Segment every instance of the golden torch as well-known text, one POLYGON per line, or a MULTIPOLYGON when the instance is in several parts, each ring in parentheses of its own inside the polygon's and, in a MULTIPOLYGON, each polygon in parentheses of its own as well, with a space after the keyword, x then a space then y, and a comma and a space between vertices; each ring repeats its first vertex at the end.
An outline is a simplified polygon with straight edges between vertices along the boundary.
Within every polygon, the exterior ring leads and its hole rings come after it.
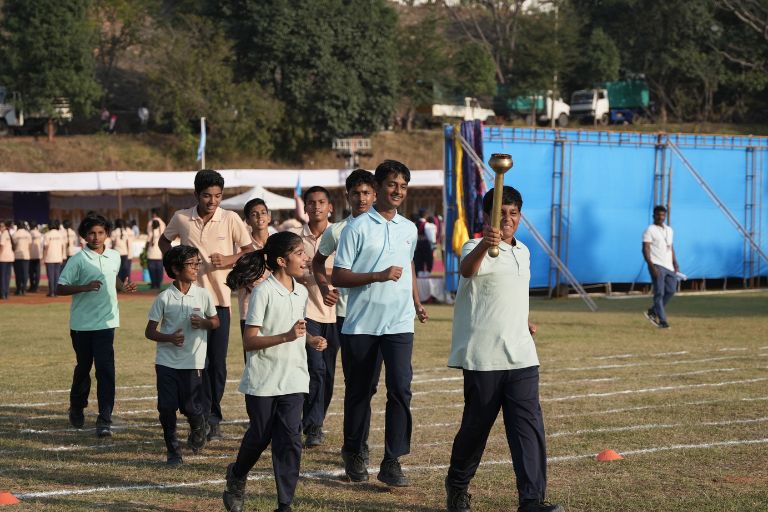
MULTIPOLYGON (((489 160, 489 165, 495 173, 494 191, 491 226, 499 230, 501 226, 501 216, 502 200, 504 181, 504 175, 513 165, 512 157, 508 154, 504 154, 494 153, 489 160)), ((494 258, 499 255, 499 250, 498 246, 491 246, 488 251, 488 255, 494 258)))

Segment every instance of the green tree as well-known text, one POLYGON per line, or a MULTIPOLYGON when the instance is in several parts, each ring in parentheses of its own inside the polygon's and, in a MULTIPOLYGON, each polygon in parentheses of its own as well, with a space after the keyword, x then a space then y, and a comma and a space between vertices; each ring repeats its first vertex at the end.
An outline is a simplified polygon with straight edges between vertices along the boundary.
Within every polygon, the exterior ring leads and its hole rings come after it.
POLYGON ((149 70, 151 106, 161 121, 169 124, 174 133, 180 135, 183 150, 191 155, 197 142, 196 128, 199 117, 206 117, 209 130, 207 153, 214 156, 237 151, 249 151, 268 157, 274 150, 272 133, 282 121, 282 106, 254 82, 245 81, 236 82, 231 64, 234 57, 230 42, 221 29, 207 19, 195 16, 181 16, 172 25, 160 26, 153 44, 152 63, 149 70))
POLYGON ((451 61, 455 84, 454 88, 458 94, 475 97, 482 96, 493 96, 496 90, 495 71, 495 65, 492 57, 485 46, 473 42, 459 46, 458 50, 453 56, 451 61))
POLYGON ((54 98, 67 97, 76 113, 89 114, 101 91, 94 75, 93 49, 95 45, 95 29, 88 16, 90 0, 71 0, 64 2, 57 0, 4 0, 2 7, 2 19, 0 23, 0 57, 3 63, 0 79, 7 86, 22 93, 25 110, 29 112, 42 112, 51 116, 55 115, 54 98))
POLYGON ((616 81, 619 77, 619 73, 621 65, 621 59, 619 50, 614 41, 605 32, 602 28, 598 27, 592 31, 590 35, 583 53, 580 76, 584 77, 588 77, 588 81, 583 85, 588 85, 595 82, 616 81))
POLYGON ((286 120, 281 129, 283 153, 290 154, 307 147, 325 143, 338 134, 353 132, 369 132, 387 125, 395 105, 397 82, 397 68, 394 42, 397 20, 394 10, 383 0, 356 2, 337 0, 221 0, 221 8, 236 43, 237 69, 242 76, 255 80, 273 93, 286 107, 286 120))

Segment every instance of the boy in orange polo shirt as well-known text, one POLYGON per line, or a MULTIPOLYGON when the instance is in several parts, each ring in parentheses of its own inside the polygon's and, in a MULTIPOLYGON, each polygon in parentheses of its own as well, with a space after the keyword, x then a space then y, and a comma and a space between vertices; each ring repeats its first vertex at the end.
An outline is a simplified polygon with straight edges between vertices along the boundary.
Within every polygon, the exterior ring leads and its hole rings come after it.
POLYGON ((242 254, 253 251, 252 241, 244 223, 236 213, 219 208, 223 196, 224 178, 215 170, 201 170, 196 175, 194 185, 197 204, 190 208, 177 211, 167 226, 158 244, 164 255, 170 249, 172 241, 180 238, 181 244, 193 246, 199 250, 202 263, 198 276, 198 284, 208 290, 213 295, 220 324, 218 328, 210 330, 208 337, 206 369, 203 373, 204 413, 210 426, 208 441, 222 439, 219 425, 223 418, 220 404, 224 393, 227 373, 226 364, 230 325, 231 290, 226 286, 226 278, 229 271, 242 254), (240 247, 240 252, 234 253, 234 246, 240 247))

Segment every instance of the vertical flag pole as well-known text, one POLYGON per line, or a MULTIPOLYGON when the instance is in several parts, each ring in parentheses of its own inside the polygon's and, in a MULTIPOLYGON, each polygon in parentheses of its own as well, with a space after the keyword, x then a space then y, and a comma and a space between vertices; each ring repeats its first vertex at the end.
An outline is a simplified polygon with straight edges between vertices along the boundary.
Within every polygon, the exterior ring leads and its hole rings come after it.
POLYGON ((205 117, 200 117, 200 140, 197 155, 197 160, 201 162, 201 169, 206 169, 205 158, 206 134, 206 130, 205 117))

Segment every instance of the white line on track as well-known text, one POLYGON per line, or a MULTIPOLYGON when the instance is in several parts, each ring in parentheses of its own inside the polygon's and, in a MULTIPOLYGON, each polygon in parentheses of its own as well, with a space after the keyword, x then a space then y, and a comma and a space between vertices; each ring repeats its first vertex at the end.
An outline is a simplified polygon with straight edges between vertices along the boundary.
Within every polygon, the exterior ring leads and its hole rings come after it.
POLYGON ((748 348, 742 347, 723 347, 725 348, 721 348, 717 351, 724 352, 746 351, 749 349, 748 348))
MULTIPOLYGON (((141 490, 153 490, 176 489, 214 485, 224 485, 225 479, 214 479, 192 482, 96 487, 77 489, 69 489, 15 494, 19 499, 24 500, 100 493, 123 492, 141 490)), ((768 438, 760 439, 740 439, 698 444, 680 444, 664 446, 658 446, 620 452, 623 456, 641 455, 669 451, 704 449, 761 444, 768 444, 768 438)), ((335 470, 303 471, 300 476, 306 479, 340 479, 345 472, 340 469, 335 470)), ((555 463, 595 458, 592 453, 549 457, 546 462, 555 463)), ((443 463, 438 465, 406 466, 402 469, 408 472, 429 471, 444 471, 449 467, 443 463)), ((248 480, 252 481, 271 480, 273 475, 265 472, 249 476, 248 480)), ((511 465, 511 460, 494 460, 480 463, 482 466, 511 465)))

